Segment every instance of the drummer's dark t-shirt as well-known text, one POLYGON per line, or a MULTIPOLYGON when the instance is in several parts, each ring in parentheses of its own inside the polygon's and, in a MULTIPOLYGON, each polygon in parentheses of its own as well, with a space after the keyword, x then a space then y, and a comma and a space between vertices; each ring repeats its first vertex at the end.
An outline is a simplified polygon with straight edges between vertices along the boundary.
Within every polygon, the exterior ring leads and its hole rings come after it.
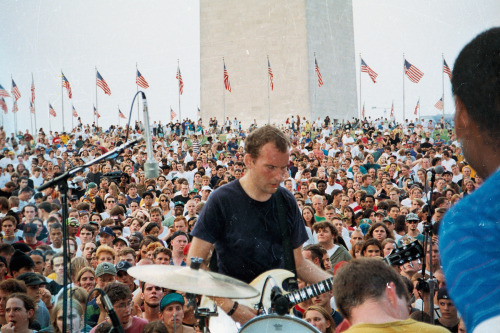
MULTIPOLYGON (((192 235, 215 245, 217 257, 218 272, 241 280, 249 283, 260 274, 271 269, 284 268, 284 259, 282 245, 282 238, 279 225, 276 193, 267 202, 260 202, 252 199, 245 192, 237 179, 219 188, 211 194, 203 208, 193 230, 192 235)), ((305 227, 298 207, 292 194, 284 188, 280 188, 284 198, 288 224, 291 232, 291 241, 293 249, 300 247, 307 239, 305 227)))

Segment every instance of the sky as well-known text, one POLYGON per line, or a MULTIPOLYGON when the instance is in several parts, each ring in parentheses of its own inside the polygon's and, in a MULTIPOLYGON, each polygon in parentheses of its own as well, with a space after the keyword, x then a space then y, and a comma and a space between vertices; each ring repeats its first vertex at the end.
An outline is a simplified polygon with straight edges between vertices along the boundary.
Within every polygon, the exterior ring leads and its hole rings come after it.
MULTIPOLYGON (((31 129, 34 124, 29 111, 30 89, 33 74, 36 90, 36 125, 45 129, 63 130, 61 114, 64 106, 64 124, 67 131, 72 125, 71 109, 73 105, 85 124, 93 121, 93 106, 96 102, 95 72, 96 66, 113 93, 109 96, 97 88, 97 107, 101 116, 98 124, 106 128, 119 122, 123 125, 125 120, 118 118, 118 108, 128 117, 134 95, 138 91, 135 83, 136 65, 151 87, 144 89, 148 102, 151 122, 161 120, 163 124, 170 119, 170 107, 179 115, 178 83, 176 76, 178 60, 184 83, 184 91, 180 98, 181 116, 197 120, 197 109, 200 105, 200 6, 198 0, 169 1, 151 0, 147 1, 117 0, 99 1, 27 0, 23 1, 4 1, 0 15, 0 21, 4 27, 0 33, 0 84, 10 92, 12 75, 22 95, 18 102, 17 130, 31 129), (69 99, 65 90, 61 91, 61 70, 72 86, 73 99, 69 99), (54 107, 58 117, 49 119, 48 103, 54 107)), ((442 53, 451 68, 462 47, 479 33, 494 26, 500 26, 500 1, 444 0, 440 1, 418 0, 353 0, 355 54, 358 90, 359 95, 359 53, 370 67, 379 74, 375 85, 365 73, 361 76, 361 102, 365 104, 365 117, 388 116, 393 102, 397 119, 401 120, 403 116, 403 52, 408 61, 425 73, 418 85, 405 79, 405 94, 406 118, 412 117, 416 103, 420 98, 421 116, 440 113, 434 106, 443 93, 442 72, 442 53)), ((445 111, 453 114, 453 101, 450 91, 450 80, 444 77, 445 111)), ((1 119, 8 133, 15 130, 14 116, 10 111, 13 103, 10 97, 7 101, 10 112, 1 119)), ((132 122, 137 120, 138 111, 136 103, 133 108, 132 122)))

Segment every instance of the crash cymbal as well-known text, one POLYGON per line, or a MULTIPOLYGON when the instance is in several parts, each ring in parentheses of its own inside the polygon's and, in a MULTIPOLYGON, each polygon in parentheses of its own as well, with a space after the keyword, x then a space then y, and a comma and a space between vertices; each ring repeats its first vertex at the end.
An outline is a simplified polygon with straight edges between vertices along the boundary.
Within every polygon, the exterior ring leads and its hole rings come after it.
POLYGON ((127 273, 136 279, 150 283, 160 287, 197 294, 209 296, 232 298, 241 299, 256 297, 260 294, 258 290, 247 284, 241 281, 221 274, 208 271, 201 269, 194 269, 186 266, 158 265, 142 265, 128 268, 127 273))

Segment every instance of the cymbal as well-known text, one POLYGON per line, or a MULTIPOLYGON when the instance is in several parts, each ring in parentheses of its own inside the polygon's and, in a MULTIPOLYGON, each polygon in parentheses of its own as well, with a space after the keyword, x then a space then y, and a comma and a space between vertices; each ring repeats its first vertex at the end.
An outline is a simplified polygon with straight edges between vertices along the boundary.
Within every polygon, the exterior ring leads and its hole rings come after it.
POLYGON ((131 267, 127 271, 128 274, 137 279, 160 287, 197 294, 209 296, 241 299, 257 297, 260 293, 258 290, 247 284, 242 281, 221 274, 200 269, 195 269, 185 266, 159 265, 144 265, 131 267))

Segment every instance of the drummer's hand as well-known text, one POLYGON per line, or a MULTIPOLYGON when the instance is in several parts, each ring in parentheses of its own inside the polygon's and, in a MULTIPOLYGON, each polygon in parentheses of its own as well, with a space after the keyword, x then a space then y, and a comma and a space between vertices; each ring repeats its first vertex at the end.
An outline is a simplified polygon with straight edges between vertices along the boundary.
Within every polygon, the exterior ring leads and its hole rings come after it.
MULTIPOLYGON (((248 321, 257 316, 257 310, 253 309, 242 304, 239 304, 236 310, 231 317, 235 322, 241 322, 239 323, 244 324, 248 321)), ((227 313, 231 310, 234 304, 234 301, 230 299, 221 297, 212 297, 213 301, 223 310, 227 313)))

